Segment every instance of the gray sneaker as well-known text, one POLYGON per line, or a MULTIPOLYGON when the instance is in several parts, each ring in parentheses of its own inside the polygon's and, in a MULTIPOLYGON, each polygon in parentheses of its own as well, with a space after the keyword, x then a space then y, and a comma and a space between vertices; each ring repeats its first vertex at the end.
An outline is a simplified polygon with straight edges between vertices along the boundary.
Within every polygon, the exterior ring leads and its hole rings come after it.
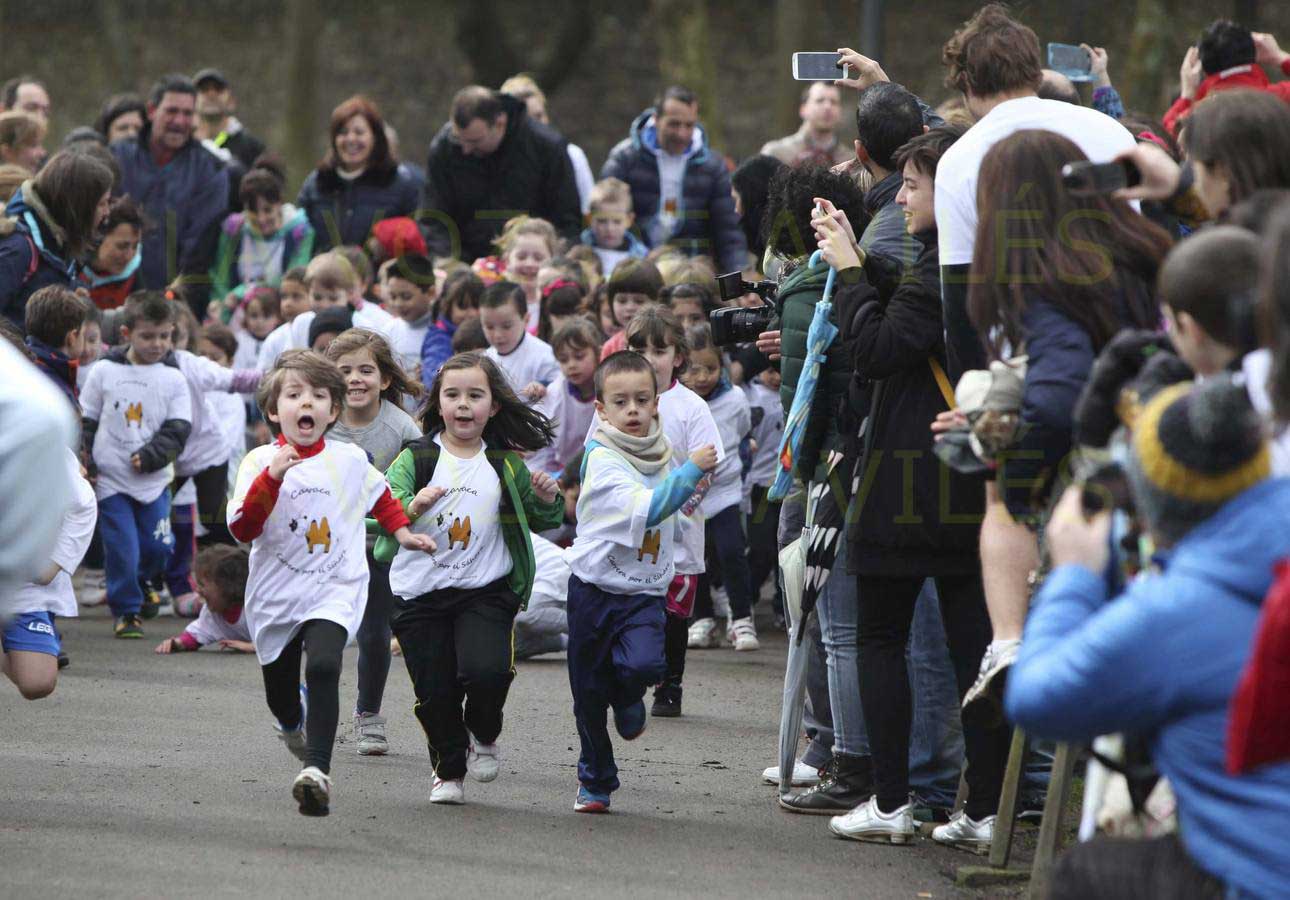
POLYGON ((358 755, 373 756, 386 755, 389 751, 389 745, 386 735, 386 721, 384 717, 371 713, 355 714, 354 721, 354 728, 358 755))

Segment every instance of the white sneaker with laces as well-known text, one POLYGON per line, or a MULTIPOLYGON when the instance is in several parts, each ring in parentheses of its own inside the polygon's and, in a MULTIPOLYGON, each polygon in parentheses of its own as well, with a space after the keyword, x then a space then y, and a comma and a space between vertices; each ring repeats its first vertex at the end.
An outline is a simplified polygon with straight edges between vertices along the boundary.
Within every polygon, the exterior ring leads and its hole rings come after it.
POLYGON ((687 644, 688 648, 701 649, 710 649, 719 646, 719 637, 717 633, 717 626, 715 618, 701 618, 694 621, 689 627, 687 644))
MULTIPOLYGON (((795 759, 790 786, 801 787, 816 785, 821 779, 819 771, 805 763, 800 759, 795 759)), ((763 770, 762 777, 764 782, 776 786, 780 785, 780 766, 773 766, 763 770)))
POLYGON ((755 651, 761 649, 757 636, 754 623, 750 616, 732 621, 730 628, 731 639, 736 651, 755 651))
POLYGON ((865 803, 845 815, 832 817, 829 824, 830 831, 842 837, 859 841, 879 843, 907 844, 912 841, 915 833, 912 802, 907 803, 891 813, 884 813, 879 809, 876 794, 865 803))
POLYGON ((292 794, 299 806, 300 814, 314 816, 325 816, 329 814, 329 803, 331 783, 331 778, 315 766, 308 766, 301 771, 293 783, 292 794))
POLYGON ((964 697, 962 707, 965 708, 992 693, 992 685, 997 677, 1013 665, 1019 652, 1020 640, 991 642, 983 656, 977 679, 964 697))
POLYGON ((357 746, 357 754, 367 756, 386 755, 389 751, 389 745, 386 735, 386 719, 376 714, 370 713, 356 713, 354 719, 354 729, 357 746))
POLYGON ((500 748, 497 743, 485 744, 479 741, 470 733, 466 764, 468 772, 474 780, 483 783, 490 782, 498 777, 500 766, 500 748))
POLYGON ((988 816, 979 821, 973 820, 967 816, 965 811, 961 810, 953 814, 948 823, 937 826, 932 833, 932 838, 939 843, 959 849, 972 851, 980 854, 988 852, 992 842, 994 826, 997 816, 988 816))
POLYGON ((444 780, 435 776, 430 794, 430 800, 431 804, 454 805, 463 805, 465 801, 463 780, 444 780))

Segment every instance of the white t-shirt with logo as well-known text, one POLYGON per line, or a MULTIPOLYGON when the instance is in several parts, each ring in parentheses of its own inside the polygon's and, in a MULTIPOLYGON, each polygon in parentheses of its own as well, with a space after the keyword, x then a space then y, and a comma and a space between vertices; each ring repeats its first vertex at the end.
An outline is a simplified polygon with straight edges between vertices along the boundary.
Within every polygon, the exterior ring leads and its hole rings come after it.
POLYGON ((390 586, 395 596, 409 600, 428 592, 448 588, 468 588, 481 587, 508 575, 513 565, 501 531, 500 508, 503 487, 483 448, 472 458, 461 459, 445 449, 438 435, 434 440, 440 448, 439 458, 429 485, 443 487, 446 493, 410 526, 414 532, 430 535, 438 545, 435 553, 399 549, 391 563, 390 586))
POLYGON ((976 123, 948 149, 938 163, 935 180, 935 216, 938 233, 939 261, 941 266, 971 264, 977 225, 977 194, 978 174, 982 160, 996 143, 1021 130, 1034 129, 1055 132, 1073 141, 1092 162, 1106 162, 1135 146, 1133 135, 1119 122, 1096 110, 1032 96, 1006 101, 998 105, 976 123))
POLYGON ((98 475, 95 490, 99 500, 123 493, 141 503, 152 503, 173 481, 173 464, 152 472, 136 472, 131 463, 131 456, 150 442, 165 421, 172 420, 192 421, 191 401, 187 382, 179 368, 159 362, 148 365, 136 365, 113 359, 103 359, 95 366, 80 398, 84 417, 98 421, 92 452, 98 475))
POLYGON ((589 452, 577 507, 577 537, 565 555, 573 575, 610 593, 626 595, 665 595, 675 573, 676 514, 652 527, 646 526, 654 490, 671 473, 667 466, 651 476, 644 475, 619 453, 599 444, 589 452))
POLYGON ((207 646, 222 640, 229 640, 250 642, 252 639, 244 611, 235 622, 230 622, 222 615, 214 613, 204 604, 198 617, 187 625, 184 632, 192 637, 201 646, 207 646))
MULTIPOLYGON (((265 521, 262 533, 252 541, 244 615, 261 664, 273 662, 305 621, 317 619, 335 622, 355 636, 365 608, 369 576, 364 518, 388 488, 382 474, 370 464, 365 452, 359 446, 328 440, 319 453, 286 470, 275 505, 265 521)), ((280 447, 270 443, 248 452, 239 470, 236 489, 227 509, 229 520, 234 522, 253 481, 265 470, 280 447)))

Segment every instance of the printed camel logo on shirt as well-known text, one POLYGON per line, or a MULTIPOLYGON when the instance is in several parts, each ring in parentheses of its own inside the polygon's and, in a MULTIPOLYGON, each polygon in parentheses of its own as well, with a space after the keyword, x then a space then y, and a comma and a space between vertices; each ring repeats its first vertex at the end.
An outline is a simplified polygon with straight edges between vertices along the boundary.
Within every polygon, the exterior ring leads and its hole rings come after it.
POLYGON ((132 422, 138 427, 142 426, 143 415, 141 402, 128 403, 124 415, 125 421, 127 426, 132 422))
POLYGON ((643 561, 644 555, 652 555, 653 559, 653 564, 657 565, 661 542, 661 530, 647 530, 644 537, 642 544, 638 550, 638 562, 643 561))
POLYGON ((323 553, 329 553, 331 548, 331 534, 328 520, 325 515, 321 520, 311 520, 305 534, 309 555, 313 554, 315 547, 322 547, 323 553))
POLYGON ((449 550, 451 550, 453 545, 457 543, 461 543, 461 549, 464 551, 468 549, 471 537, 471 522, 469 514, 464 520, 455 517, 452 524, 448 529, 449 543, 449 550))

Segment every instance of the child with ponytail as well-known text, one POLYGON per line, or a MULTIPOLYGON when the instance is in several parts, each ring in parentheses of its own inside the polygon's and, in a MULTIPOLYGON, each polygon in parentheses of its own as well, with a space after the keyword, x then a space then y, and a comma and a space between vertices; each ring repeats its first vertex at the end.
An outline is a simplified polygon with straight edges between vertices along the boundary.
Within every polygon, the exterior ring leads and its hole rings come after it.
POLYGON ((536 573, 531 533, 559 527, 565 506, 554 479, 544 472, 529 472, 519 452, 534 452, 553 441, 551 422, 516 396, 496 362, 476 351, 452 357, 439 369, 420 420, 425 435, 404 448, 386 474, 392 492, 411 521, 413 533, 433 539, 436 549, 428 554, 405 553, 386 537, 377 542, 376 560, 390 560, 390 586, 394 596, 393 634, 398 638, 416 696, 414 711, 425 732, 434 775, 429 801, 438 804, 462 804, 464 775, 486 783, 498 776, 503 707, 514 675, 512 633, 514 616, 527 605, 536 573))

